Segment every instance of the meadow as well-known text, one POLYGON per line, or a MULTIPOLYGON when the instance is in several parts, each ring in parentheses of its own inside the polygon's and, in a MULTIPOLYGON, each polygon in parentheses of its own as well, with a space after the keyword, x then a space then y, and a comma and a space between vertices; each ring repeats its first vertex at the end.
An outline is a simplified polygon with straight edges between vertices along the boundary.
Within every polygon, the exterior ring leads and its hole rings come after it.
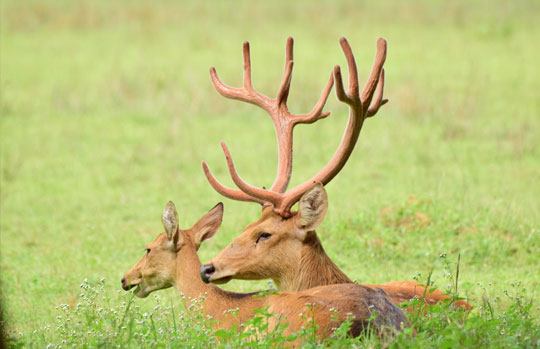
MULTIPOLYGON (((408 334, 391 344, 371 338, 348 345, 381 346, 539 346, 540 214, 540 46, 540 4, 533 0, 501 1, 319 1, 227 2, 165 1, 143 2, 4 0, 0 5, 0 157, 0 267, 3 328, 11 346, 36 346, 76 344, 118 346, 159 345, 214 346, 213 335, 196 319, 184 319, 177 292, 169 289, 143 300, 121 291, 120 278, 143 255, 146 244, 162 231, 160 216, 167 201, 173 200, 180 213, 180 227, 188 227, 218 202, 225 203, 225 217, 220 233, 198 251, 203 263, 213 257, 261 213, 258 205, 224 199, 208 185, 201 169, 201 160, 206 160, 220 180, 232 186, 219 142, 226 141, 241 175, 251 184, 269 186, 274 178, 277 159, 275 136, 269 116, 254 106, 220 97, 213 87, 207 70, 214 65, 223 81, 239 87, 242 80, 242 41, 250 40, 255 88, 273 97, 281 81, 286 37, 295 38, 295 64, 289 106, 294 113, 310 111, 335 64, 347 67, 337 40, 347 36, 355 54, 361 82, 368 77, 379 36, 388 40, 385 97, 390 100, 374 118, 367 120, 348 164, 327 187, 330 208, 318 234, 329 256, 352 278, 363 284, 412 279, 433 281, 435 286, 465 298, 475 308, 466 316, 441 305, 431 316, 413 318, 419 337, 408 334), (76 318, 78 337, 69 336, 68 324, 76 318), (459 283, 456 291, 455 274, 459 257, 459 283)), ((333 114, 315 124, 296 127, 294 167, 291 187, 302 182, 324 166, 338 145, 346 124, 347 108, 331 94, 326 109, 333 114)), ((222 287, 237 291, 268 289, 268 282, 233 281, 222 287)))

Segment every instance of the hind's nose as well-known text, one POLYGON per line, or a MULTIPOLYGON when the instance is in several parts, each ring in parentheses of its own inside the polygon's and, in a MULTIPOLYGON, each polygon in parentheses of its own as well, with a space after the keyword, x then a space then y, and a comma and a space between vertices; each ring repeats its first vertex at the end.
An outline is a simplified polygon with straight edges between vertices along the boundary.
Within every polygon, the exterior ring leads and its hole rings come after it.
POLYGON ((122 288, 127 291, 132 287, 128 285, 127 286, 125 279, 125 277, 122 277, 121 282, 122 288))
POLYGON ((210 282, 210 278, 215 271, 215 268, 213 264, 208 264, 201 266, 200 271, 201 279, 204 281, 202 282, 208 283, 210 282))

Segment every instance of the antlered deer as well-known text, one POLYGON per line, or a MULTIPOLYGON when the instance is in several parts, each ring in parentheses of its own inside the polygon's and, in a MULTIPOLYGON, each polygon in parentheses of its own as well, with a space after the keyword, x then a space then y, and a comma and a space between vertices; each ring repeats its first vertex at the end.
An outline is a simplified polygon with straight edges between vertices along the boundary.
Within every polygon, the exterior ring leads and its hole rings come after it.
MULTIPOLYGON (((366 85, 360 94, 356 63, 350 45, 344 37, 339 40, 348 65, 349 77, 348 91, 344 89, 340 67, 336 65, 320 98, 310 114, 294 115, 289 112, 287 105, 293 66, 293 39, 288 38, 286 48, 285 71, 276 98, 272 99, 262 95, 253 88, 251 80, 251 65, 248 42, 244 43, 244 82, 242 88, 234 88, 224 85, 218 78, 213 67, 210 72, 214 86, 223 96, 251 103, 265 110, 273 121, 278 143, 278 165, 276 178, 270 189, 259 188, 245 182, 238 174, 226 144, 222 144, 231 178, 240 190, 229 188, 220 183, 210 171, 206 163, 202 163, 204 172, 209 182, 216 191, 230 199, 255 202, 263 204, 263 210, 260 218, 246 227, 242 234, 207 264, 201 268, 201 277, 205 282, 222 283, 233 279, 272 279, 280 291, 298 291, 317 286, 352 282, 332 261, 325 252, 315 230, 324 218, 327 208, 327 197, 323 186, 330 182, 344 166, 353 150, 365 119, 374 116, 382 105, 388 101, 383 99, 384 81, 384 68, 387 47, 385 39, 378 39, 375 61, 366 85), (335 80, 337 99, 348 105, 349 111, 348 123, 342 140, 335 154, 324 168, 312 178, 290 190, 286 191, 291 176, 293 153, 293 127, 299 123, 312 123, 330 114, 322 111, 335 80), (295 202, 299 202, 297 213, 290 210, 295 202)), ((400 303, 425 293, 428 303, 435 303, 446 297, 438 290, 425 291, 419 283, 411 281, 399 281, 378 285, 367 285, 385 290, 394 303, 400 303)), ((461 301, 457 304, 469 308, 468 304, 461 301)))
MULTIPOLYGON (((318 326, 317 335, 321 338, 329 336, 346 318, 349 312, 353 317, 350 335, 358 335, 369 326, 381 334, 401 329, 408 322, 402 311, 391 302, 383 292, 367 287, 356 287, 352 284, 340 284, 318 287, 300 292, 282 292, 254 298, 255 293, 244 294, 225 291, 216 286, 203 283, 199 275, 201 264, 196 252, 203 241, 215 235, 221 224, 223 212, 223 204, 218 204, 198 221, 192 228, 185 230, 179 229, 178 215, 173 203, 169 201, 163 213, 162 220, 165 231, 146 247, 146 254, 121 280, 123 289, 127 291, 136 286, 135 295, 144 298, 154 291, 174 286, 185 295, 186 310, 191 300, 204 296, 202 311, 217 321, 216 327, 229 328, 245 321, 255 315, 254 310, 268 306, 268 311, 273 314, 282 316, 281 324, 290 323, 285 331, 286 335, 299 330, 304 325, 308 325, 298 314, 309 314, 318 326), (237 314, 228 310, 238 310, 237 314), (375 311, 379 316, 372 316, 375 311)), ((274 328, 279 321, 275 316, 269 321, 270 329, 274 328)))

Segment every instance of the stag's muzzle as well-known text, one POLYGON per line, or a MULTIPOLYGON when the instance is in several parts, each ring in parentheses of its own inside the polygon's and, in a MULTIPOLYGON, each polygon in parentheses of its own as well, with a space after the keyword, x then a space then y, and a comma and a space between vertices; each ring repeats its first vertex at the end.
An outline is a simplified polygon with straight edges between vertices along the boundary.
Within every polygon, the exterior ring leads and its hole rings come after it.
POLYGON ((211 277, 215 271, 215 268, 213 264, 205 264, 207 265, 202 265, 200 269, 200 273, 202 281, 206 283, 209 283, 211 277))

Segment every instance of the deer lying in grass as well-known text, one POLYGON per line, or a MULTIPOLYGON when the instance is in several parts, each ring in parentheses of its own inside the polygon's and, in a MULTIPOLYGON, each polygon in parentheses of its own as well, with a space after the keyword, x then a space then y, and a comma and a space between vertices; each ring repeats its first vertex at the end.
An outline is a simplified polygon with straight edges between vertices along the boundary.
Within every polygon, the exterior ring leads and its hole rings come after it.
MULTIPOLYGON (((299 291, 318 286, 352 282, 332 261, 325 252, 315 230, 324 218, 328 206, 326 193, 323 187, 333 179, 344 166, 353 150, 365 119, 374 116, 382 105, 388 101, 383 99, 384 81, 383 65, 386 57, 386 40, 378 39, 376 58, 368 81, 360 94, 356 63, 351 49, 346 39, 341 37, 340 43, 348 65, 349 75, 349 88, 345 91, 339 66, 335 67, 328 83, 311 113, 303 115, 295 115, 288 112, 287 102, 291 81, 293 62, 293 41, 290 37, 287 42, 285 72, 275 100, 264 96, 254 89, 251 82, 251 63, 248 43, 244 43, 244 84, 242 88, 234 88, 224 85, 218 78, 214 68, 210 72, 213 83, 218 92, 226 97, 254 104, 265 110, 273 121, 277 139, 279 159, 276 178, 270 189, 259 188, 245 182, 238 174, 226 144, 222 144, 231 178, 240 190, 229 188, 220 183, 210 171, 206 163, 202 163, 204 172, 209 182, 218 193, 235 200, 256 202, 264 206, 261 217, 246 227, 242 234, 207 264, 201 268, 201 277, 205 282, 222 283, 233 279, 272 279, 280 291, 299 291), (335 154, 325 167, 315 176, 294 188, 286 191, 291 177, 293 153, 293 127, 299 123, 312 123, 329 115, 329 111, 323 114, 323 108, 335 80, 337 99, 349 106, 349 120, 342 140, 335 154), (292 212, 291 207, 299 201, 298 212, 292 212)), ((432 304, 447 298, 441 291, 432 289, 428 293, 419 283, 411 281, 399 281, 378 285, 366 285, 384 290, 392 301, 397 304, 425 294, 427 303, 432 304)), ((466 302, 458 301, 458 305, 471 308, 466 302)))
MULTIPOLYGON (((186 309, 192 300, 204 296, 202 311, 217 321, 216 327, 229 328, 244 322, 255 315, 254 310, 268 306, 269 313, 282 316, 281 323, 290 323, 285 332, 285 336, 300 329, 306 322, 298 314, 310 314, 318 326, 317 335, 321 338, 328 337, 346 318, 349 312, 353 317, 350 335, 358 336, 369 325, 380 334, 389 329, 399 330, 408 321, 401 310, 388 300, 384 293, 368 287, 357 287, 353 284, 340 284, 318 287, 299 292, 281 292, 261 297, 253 297, 256 293, 243 294, 225 291, 216 286, 203 283, 199 275, 201 263, 196 253, 202 242, 216 234, 221 224, 223 212, 223 204, 218 204, 198 221, 192 228, 185 230, 179 229, 177 212, 173 203, 169 201, 163 213, 162 220, 165 231, 146 247, 146 254, 121 280, 123 289, 127 291, 136 286, 135 295, 142 298, 157 290, 173 287, 185 295, 186 309), (238 309, 238 313, 234 314, 229 311, 238 309), (372 316, 376 312, 379 316, 372 316)), ((276 326, 279 319, 272 317, 269 324, 271 329, 276 326)))

